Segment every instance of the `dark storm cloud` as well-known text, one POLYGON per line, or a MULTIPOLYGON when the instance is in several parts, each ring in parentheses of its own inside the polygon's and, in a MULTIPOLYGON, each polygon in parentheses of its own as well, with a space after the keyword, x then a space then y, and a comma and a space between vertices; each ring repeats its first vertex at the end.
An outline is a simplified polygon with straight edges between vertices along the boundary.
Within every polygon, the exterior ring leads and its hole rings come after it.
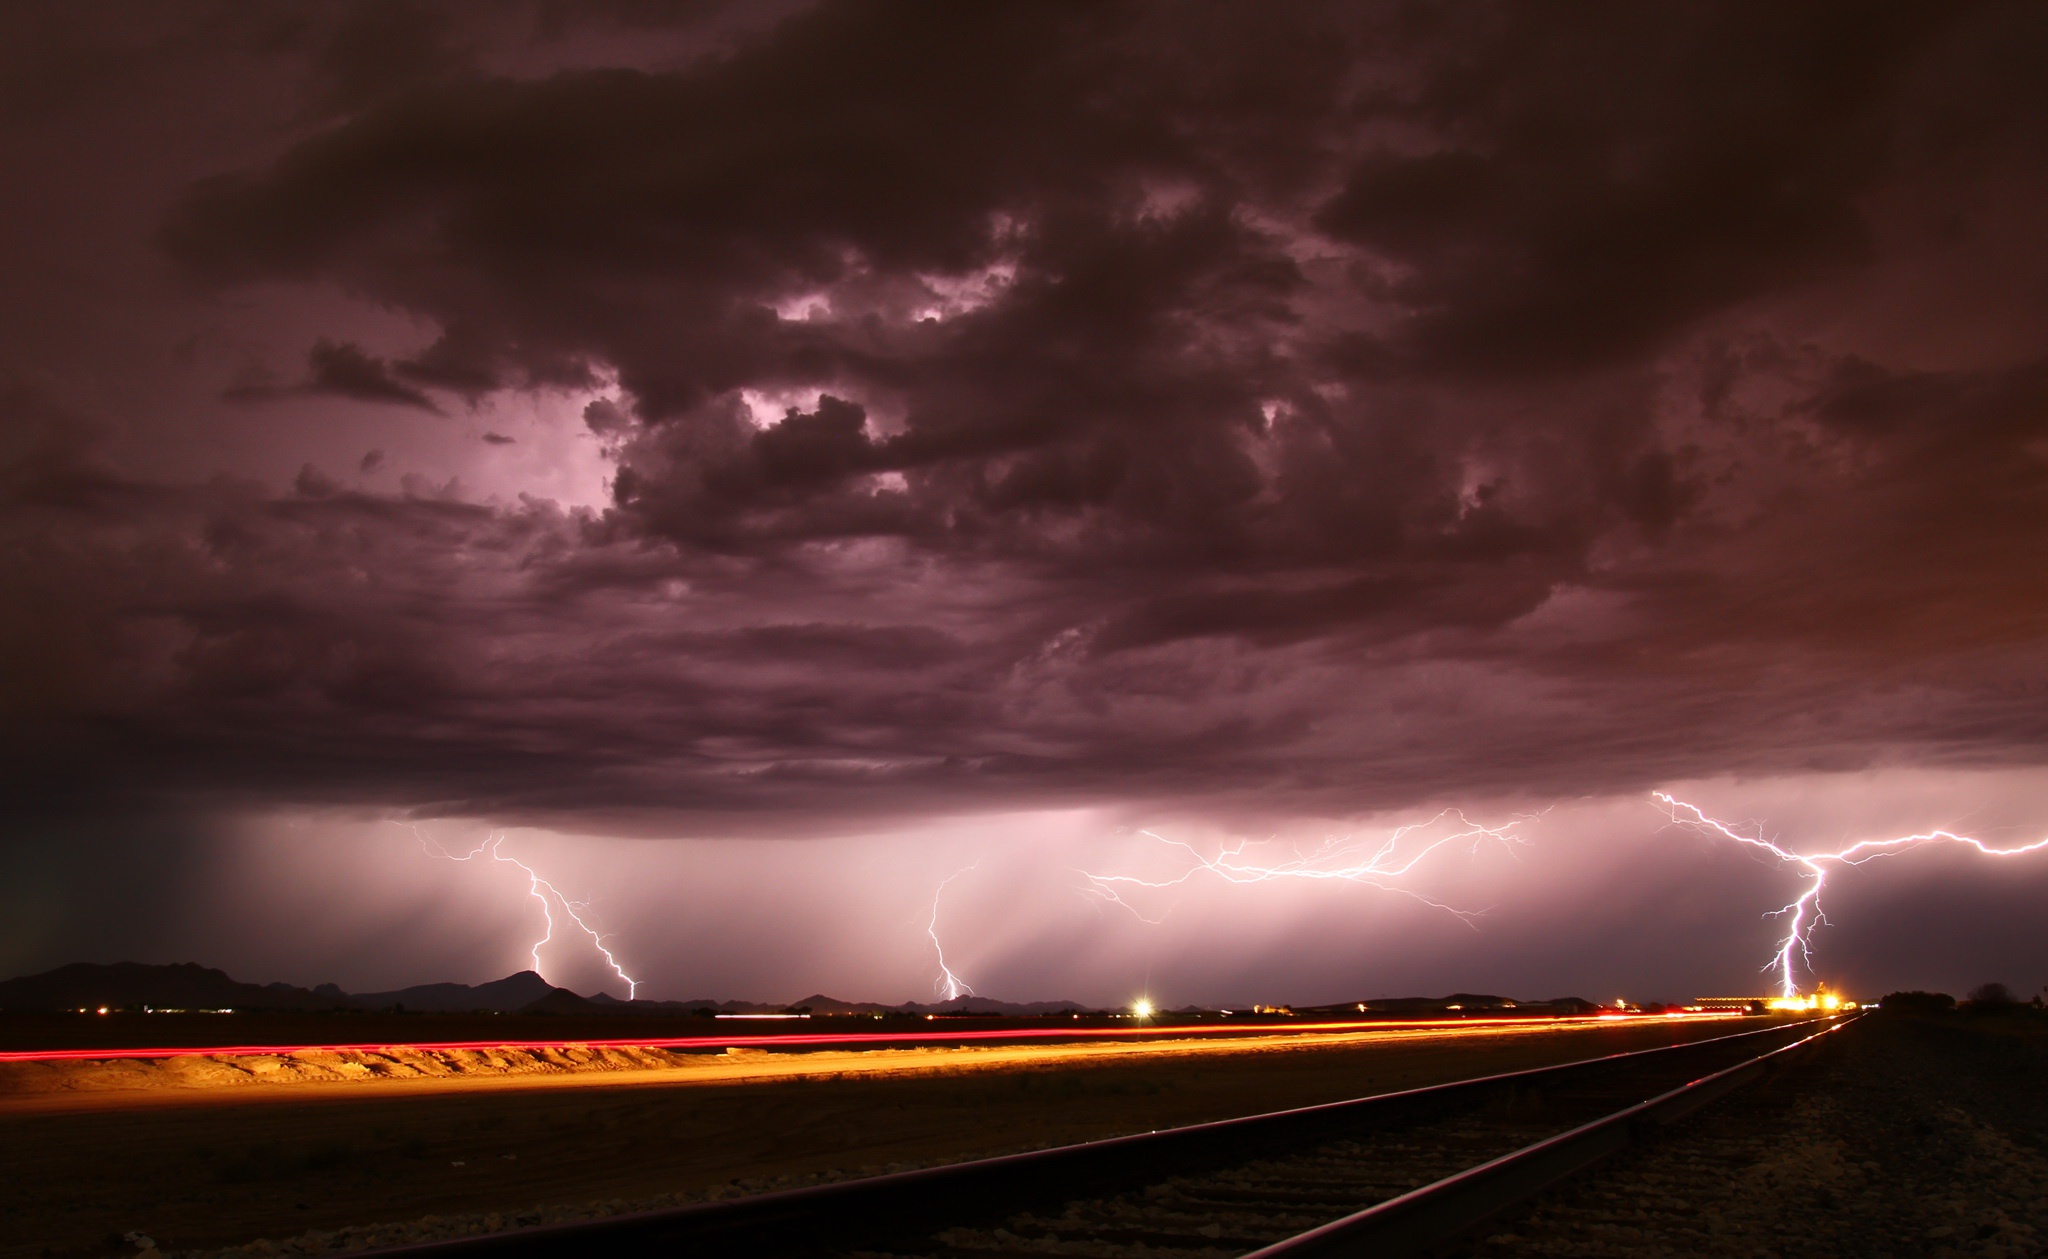
POLYGON ((1332 235, 1372 247, 1406 269, 1391 287, 1408 314, 1397 340, 1412 354, 1446 372, 1572 370, 1653 352, 1673 331, 1745 297, 1776 290, 1867 255, 1867 232, 1855 203, 1892 156, 1904 73, 1955 23, 1961 11, 1903 7, 1772 9, 1725 6, 1636 9, 1605 7, 1511 8, 1477 25, 1469 54, 1397 106, 1443 142, 1423 152, 1374 151, 1355 163, 1316 221, 1332 235))
POLYGON ((339 112, 358 108, 401 89, 469 69, 469 58, 459 49, 449 10, 403 0, 372 0, 340 9, 331 27, 309 33, 313 48, 313 71, 325 90, 318 104, 339 112))
MULTIPOLYGON (((333 333, 289 390, 437 410, 430 388, 481 402, 503 390, 574 389, 616 472, 603 512, 481 504, 422 482, 397 497, 362 494, 310 464, 283 497, 234 479, 174 488, 121 473, 77 443, 18 452, 9 477, 7 582, 37 602, 31 778, 85 762, 146 789, 407 803, 500 814, 654 809, 781 829, 880 813, 1142 796, 1346 810, 1453 792, 1626 790, 1667 776, 1854 766, 1910 750, 1956 761, 2038 761, 2043 597, 2034 576, 2048 508, 2043 369, 2028 356, 1954 361, 1831 332, 1960 260, 2036 182, 2041 92, 2018 49, 2044 47, 2033 9, 1726 5, 1214 8, 820 5, 712 56, 641 67, 499 72, 446 10, 364 9, 317 54, 310 95, 338 116, 264 159, 201 172, 163 217, 159 241, 187 277, 223 295, 286 284, 344 293, 433 329, 388 362, 333 333), (377 22, 440 32, 382 58, 377 22)), ((1986 284, 1973 319, 2041 329, 2043 313, 1986 284)))
POLYGON ((321 339, 308 351, 308 375, 302 382, 288 386, 245 384, 231 387, 222 397, 233 402, 264 402, 297 395, 327 395, 365 402, 410 407, 441 415, 442 409, 425 393, 394 378, 388 364, 366 353, 357 345, 321 339))

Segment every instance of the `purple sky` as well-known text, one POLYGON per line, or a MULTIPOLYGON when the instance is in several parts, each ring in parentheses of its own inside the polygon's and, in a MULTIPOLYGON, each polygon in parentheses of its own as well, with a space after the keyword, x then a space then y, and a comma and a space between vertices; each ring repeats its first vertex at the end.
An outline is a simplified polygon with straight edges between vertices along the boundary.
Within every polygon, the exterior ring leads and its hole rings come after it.
MULTIPOLYGON (((2048 13, 2032 5, 677 6, 628 4, 8 6, 0 36, 0 972, 84 959, 202 960, 246 977, 371 986, 496 976, 525 963, 537 909, 510 866, 436 862, 418 836, 463 851, 495 832, 599 920, 650 996, 926 997, 937 972, 927 927, 939 882, 947 961, 982 992, 1020 999, 1319 1000, 1448 987, 1651 997, 1759 986, 1796 874, 1660 824, 1656 788, 1812 847, 1945 825, 2011 845, 2048 835, 2048 88, 2048 13), (1470 920, 1387 889, 1334 881, 1242 886, 1200 876, 1138 916, 1089 896, 1083 873, 1162 871, 1162 836, 1210 854, 1249 839, 1270 855, 1427 819, 1448 805, 1490 825, 1533 813, 1515 845, 1446 846, 1402 884, 1470 920)), ((2048 862, 1919 852, 1841 875, 1817 970, 1864 988, 2048 982, 2048 862)), ((547 952, 551 978, 601 987, 587 948, 547 952)))

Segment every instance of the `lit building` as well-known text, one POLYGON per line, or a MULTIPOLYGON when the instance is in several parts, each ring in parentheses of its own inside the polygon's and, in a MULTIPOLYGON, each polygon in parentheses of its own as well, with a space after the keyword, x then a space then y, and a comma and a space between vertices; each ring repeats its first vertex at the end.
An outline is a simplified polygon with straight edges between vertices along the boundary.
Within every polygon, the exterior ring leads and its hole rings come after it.
POLYGON ((1693 1006, 1703 1011, 1794 1012, 1830 1012, 1857 1008, 1857 1004, 1828 989, 1826 983, 1819 983, 1811 993, 1785 996, 1700 997, 1694 999, 1693 1006))

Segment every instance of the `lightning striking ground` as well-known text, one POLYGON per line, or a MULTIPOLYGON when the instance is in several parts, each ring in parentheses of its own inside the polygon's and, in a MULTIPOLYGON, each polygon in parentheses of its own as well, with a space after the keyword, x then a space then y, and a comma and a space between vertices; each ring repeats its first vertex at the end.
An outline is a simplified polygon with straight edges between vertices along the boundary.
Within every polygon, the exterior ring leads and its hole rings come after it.
POLYGON ((1524 842, 1515 829, 1535 819, 1533 815, 1519 815, 1507 823, 1492 827, 1471 821, 1458 809, 1445 809, 1430 819, 1397 827, 1377 844, 1348 835, 1330 838, 1313 851, 1268 864, 1250 857, 1251 841, 1240 841, 1211 858, 1189 844, 1144 829, 1137 833, 1186 852, 1191 864, 1177 876, 1160 880, 1080 871, 1088 893, 1125 908, 1149 924, 1164 920, 1146 917, 1124 894, 1134 889, 1167 889, 1181 886, 1206 874, 1233 883, 1258 883, 1285 880, 1333 880, 1368 884, 1406 896, 1457 917, 1468 924, 1483 911, 1461 909, 1394 882, 1411 873, 1421 862, 1443 847, 1469 840, 1473 849, 1492 841, 1509 848, 1524 842), (1417 835, 1445 822, 1450 825, 1442 834, 1416 839, 1417 835))
POLYGON ((946 886, 977 867, 969 866, 956 872, 940 883, 934 893, 927 928, 936 956, 940 974, 934 985, 935 991, 942 992, 944 1000, 953 1000, 963 996, 975 996, 973 988, 955 974, 947 964, 937 929, 941 901, 946 886))
POLYGON ((1798 996, 1797 965, 1812 971, 1811 932, 1827 921, 1820 902, 1831 868, 1853 865, 1934 844, 1961 844, 1990 857, 2013 857, 2048 850, 2048 837, 2014 848, 1995 848, 1978 839, 1940 829, 1882 840, 1861 840, 1836 852, 1798 853, 1766 837, 1760 822, 1754 835, 1742 834, 1730 824, 1706 815, 1701 809, 1661 791, 1652 794, 1669 812, 1673 824, 1697 833, 1714 835, 1767 852, 1783 863, 1801 866, 1800 875, 1810 882, 1798 898, 1765 916, 1786 918, 1787 930, 1771 960, 1761 970, 1778 972, 1781 997, 1789 999, 1798 996))
POLYGON ((526 863, 502 851, 503 835, 495 832, 476 848, 462 855, 453 854, 414 826, 412 830, 430 856, 453 861, 466 862, 488 853, 493 860, 515 866, 528 876, 529 893, 539 905, 543 916, 544 933, 531 947, 532 970, 545 977, 539 950, 553 940, 555 921, 549 897, 559 902, 564 912, 575 925, 591 938, 594 947, 614 973, 628 986, 628 1001, 635 999, 638 982, 624 970, 605 942, 606 937, 588 924, 578 911, 590 908, 588 901, 573 901, 526 863))

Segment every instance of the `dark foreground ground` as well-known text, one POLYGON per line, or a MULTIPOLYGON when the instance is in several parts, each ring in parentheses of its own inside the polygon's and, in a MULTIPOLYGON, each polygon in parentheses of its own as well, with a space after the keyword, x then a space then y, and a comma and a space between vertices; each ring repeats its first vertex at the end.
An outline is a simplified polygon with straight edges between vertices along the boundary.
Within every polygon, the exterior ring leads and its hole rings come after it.
POLYGON ((2033 1011, 2005 1016, 1872 1016, 1816 1047, 1810 1059, 1778 1081, 1741 1092, 1685 1124, 1665 1139, 1621 1158, 1497 1227, 1468 1253, 1474 1259, 1520 1256, 1776 1256, 1785 1259, 1904 1259, 1925 1256, 2033 1257, 2048 1254, 2048 1019, 2033 1011))
POLYGON ((899 1070, 865 1074, 852 1054, 814 1075, 704 1081, 652 1073, 627 1086, 592 1074, 448 1088, 445 1082, 316 1085, 23 1096, 0 1108, 0 1256, 135 1254, 121 1234, 144 1231, 168 1251, 186 1251, 436 1215, 499 1213, 510 1222, 545 1208, 761 1188, 779 1178, 951 1160, 1294 1106, 1728 1033, 1742 1024, 1648 1022, 1498 1035, 1464 1033, 1341 1045, 1153 1051, 1089 1058, 1047 1049, 933 1056, 931 1067, 899 1070))
MULTIPOLYGON (((282 1093, 205 1105, 105 1105, 76 1111, 0 1113, 0 1255, 135 1254, 119 1234, 144 1229, 175 1253, 277 1238, 244 1254, 318 1252, 336 1230, 387 1220, 386 1241, 436 1234, 458 1217, 506 1223, 750 1191, 805 1178, 916 1165, 1327 1100, 1731 1029, 1636 1026, 1529 1037, 1398 1043, 938 1069, 914 1074, 766 1079, 668 1087, 603 1085, 412 1096, 282 1093)), ((2048 1019, 2024 1011, 2005 1017, 1875 1015, 1824 1041, 1799 1067, 1735 1097, 1519 1214, 1495 1223, 1469 1250, 1474 1259, 1526 1256, 2041 1256, 2048 1241, 2048 1019)))

